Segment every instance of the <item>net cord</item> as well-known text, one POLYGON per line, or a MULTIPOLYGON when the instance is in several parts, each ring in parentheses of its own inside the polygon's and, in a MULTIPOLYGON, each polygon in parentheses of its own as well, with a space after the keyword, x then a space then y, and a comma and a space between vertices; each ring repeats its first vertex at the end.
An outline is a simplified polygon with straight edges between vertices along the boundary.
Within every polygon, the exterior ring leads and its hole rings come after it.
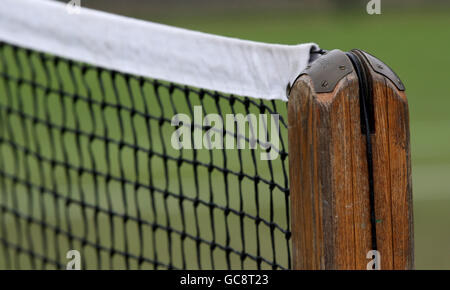
POLYGON ((220 92, 262 99, 279 99, 287 101, 286 90, 307 65, 310 59, 310 52, 318 50, 318 46, 313 43, 294 45, 269 44, 220 36, 144 21, 85 8, 81 8, 78 14, 69 14, 66 4, 48 0, 1 0, 0 5, 0 40, 24 47, 104 68, 130 74, 142 76, 220 92))

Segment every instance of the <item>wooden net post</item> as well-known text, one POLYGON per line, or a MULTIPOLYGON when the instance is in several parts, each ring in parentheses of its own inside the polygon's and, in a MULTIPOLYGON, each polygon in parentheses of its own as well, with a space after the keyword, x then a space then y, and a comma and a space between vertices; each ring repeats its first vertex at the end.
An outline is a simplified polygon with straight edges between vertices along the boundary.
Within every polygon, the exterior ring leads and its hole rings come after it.
POLYGON ((389 67, 374 57, 360 50, 345 53, 339 50, 333 50, 320 57, 310 65, 296 81, 290 92, 288 107, 290 175, 292 221, 293 263, 295 269, 413 269, 414 263, 409 118, 407 101, 402 82, 389 67), (375 263, 371 262, 374 257, 378 258, 375 263))

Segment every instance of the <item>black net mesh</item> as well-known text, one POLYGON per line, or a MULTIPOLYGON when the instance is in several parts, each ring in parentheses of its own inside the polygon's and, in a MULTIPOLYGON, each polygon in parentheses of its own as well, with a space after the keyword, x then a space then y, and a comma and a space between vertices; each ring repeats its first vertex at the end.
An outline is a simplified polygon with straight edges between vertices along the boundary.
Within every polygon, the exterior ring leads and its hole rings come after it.
MULTIPOLYGON (((43 269, 65 268, 68 261, 66 255, 69 250, 78 250, 81 255, 82 269, 285 269, 291 267, 287 144, 286 103, 278 101, 263 101, 212 92, 111 71, 21 48, 0 42, 0 269, 43 269), (242 139, 247 146, 241 150, 219 149, 174 149, 170 142, 174 131, 184 126, 190 127, 192 133, 199 129, 204 133, 212 128, 194 121, 196 107, 204 116, 214 113, 224 116, 228 114, 280 114, 279 137, 278 158, 266 161, 260 159, 263 149, 247 149, 251 139, 226 128, 224 135, 242 139), (172 117, 180 112, 189 116, 195 125, 171 126, 172 117)), ((248 120, 245 132, 249 133, 251 126, 257 126, 248 120)))

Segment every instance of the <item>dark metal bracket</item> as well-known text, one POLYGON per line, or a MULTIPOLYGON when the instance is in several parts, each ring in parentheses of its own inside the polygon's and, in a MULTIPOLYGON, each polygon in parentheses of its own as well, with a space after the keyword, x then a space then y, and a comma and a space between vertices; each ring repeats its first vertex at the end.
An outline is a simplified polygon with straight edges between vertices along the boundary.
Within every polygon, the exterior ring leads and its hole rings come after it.
POLYGON ((323 93, 332 92, 339 81, 347 75, 352 72, 353 72, 353 68, 352 64, 346 55, 340 50, 337 49, 326 52, 315 60, 309 65, 306 68, 300 75, 306 74, 310 76, 313 81, 314 88, 316 93, 323 93))
POLYGON ((381 74, 393 82, 396 87, 401 91, 402 91, 406 90, 402 82, 396 73, 388 66, 380 60, 377 58, 368 53, 358 49, 354 49, 357 51, 361 53, 365 58, 374 71, 380 74, 381 74))

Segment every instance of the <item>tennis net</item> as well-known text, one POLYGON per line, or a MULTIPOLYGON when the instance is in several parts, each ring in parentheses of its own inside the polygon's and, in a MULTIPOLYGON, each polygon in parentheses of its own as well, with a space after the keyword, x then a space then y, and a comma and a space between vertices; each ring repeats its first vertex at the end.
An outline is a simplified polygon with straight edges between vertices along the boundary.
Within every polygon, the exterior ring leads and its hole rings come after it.
MULTIPOLYGON (((289 194, 287 141, 286 104, 284 100, 250 98, 216 91, 189 81, 178 83, 159 79, 145 73, 141 76, 128 69, 114 69, 115 65, 96 65, 84 56, 78 60, 75 54, 65 57, 52 54, 52 49, 29 49, 35 45, 20 45, 20 37, 11 41, 6 31, 0 32, 0 243, 1 250, 0 269, 43 269, 65 268, 68 261, 66 253, 72 249, 81 252, 81 269, 291 269, 289 194), (215 136, 232 137, 234 145, 242 141, 247 149, 175 149, 172 140, 175 130, 185 127, 194 135, 207 136, 213 132, 211 124, 196 121, 198 113, 207 119, 210 114, 225 115, 279 114, 279 127, 270 129, 270 120, 257 124, 250 118, 246 119, 241 135, 237 123, 215 136), (262 160, 261 156, 268 151, 262 146, 268 141, 248 137, 259 124, 279 137, 278 147, 270 147, 278 156, 272 160, 262 160), (180 114, 194 121, 173 124, 173 118, 180 114)), ((16 1, 30 5, 40 1, 16 1)), ((86 9, 81 15, 96 14, 86 9)))
MULTIPOLYGON (((256 152, 233 150, 175 150, 170 147, 171 116, 181 112, 192 116, 194 104, 201 105, 205 113, 267 112, 284 111, 285 103, 265 102, 225 95, 109 71, 16 47, 2 43, 1 48, 1 133, 0 137, 2 198, 1 204, 2 228, 1 240, 8 266, 16 259, 15 266, 22 267, 22 255, 28 256, 32 266, 52 264, 60 266, 62 249, 80 249, 87 252, 83 256, 95 256, 99 267, 105 267, 102 256, 109 256, 110 267, 116 267, 116 256, 122 257, 125 266, 150 264, 168 268, 182 268, 193 262, 190 266, 215 268, 220 251, 227 267, 232 267, 232 258, 238 258, 244 264, 247 259, 255 262, 258 267, 264 265, 289 267, 289 228, 287 158, 284 139, 279 160, 261 163, 256 152), (263 242, 273 253, 263 252, 263 242), (193 253, 198 259, 187 259, 193 253), (210 256, 210 261, 203 260, 203 256, 210 256)), ((281 118, 282 130, 286 129, 285 121, 281 118)))

